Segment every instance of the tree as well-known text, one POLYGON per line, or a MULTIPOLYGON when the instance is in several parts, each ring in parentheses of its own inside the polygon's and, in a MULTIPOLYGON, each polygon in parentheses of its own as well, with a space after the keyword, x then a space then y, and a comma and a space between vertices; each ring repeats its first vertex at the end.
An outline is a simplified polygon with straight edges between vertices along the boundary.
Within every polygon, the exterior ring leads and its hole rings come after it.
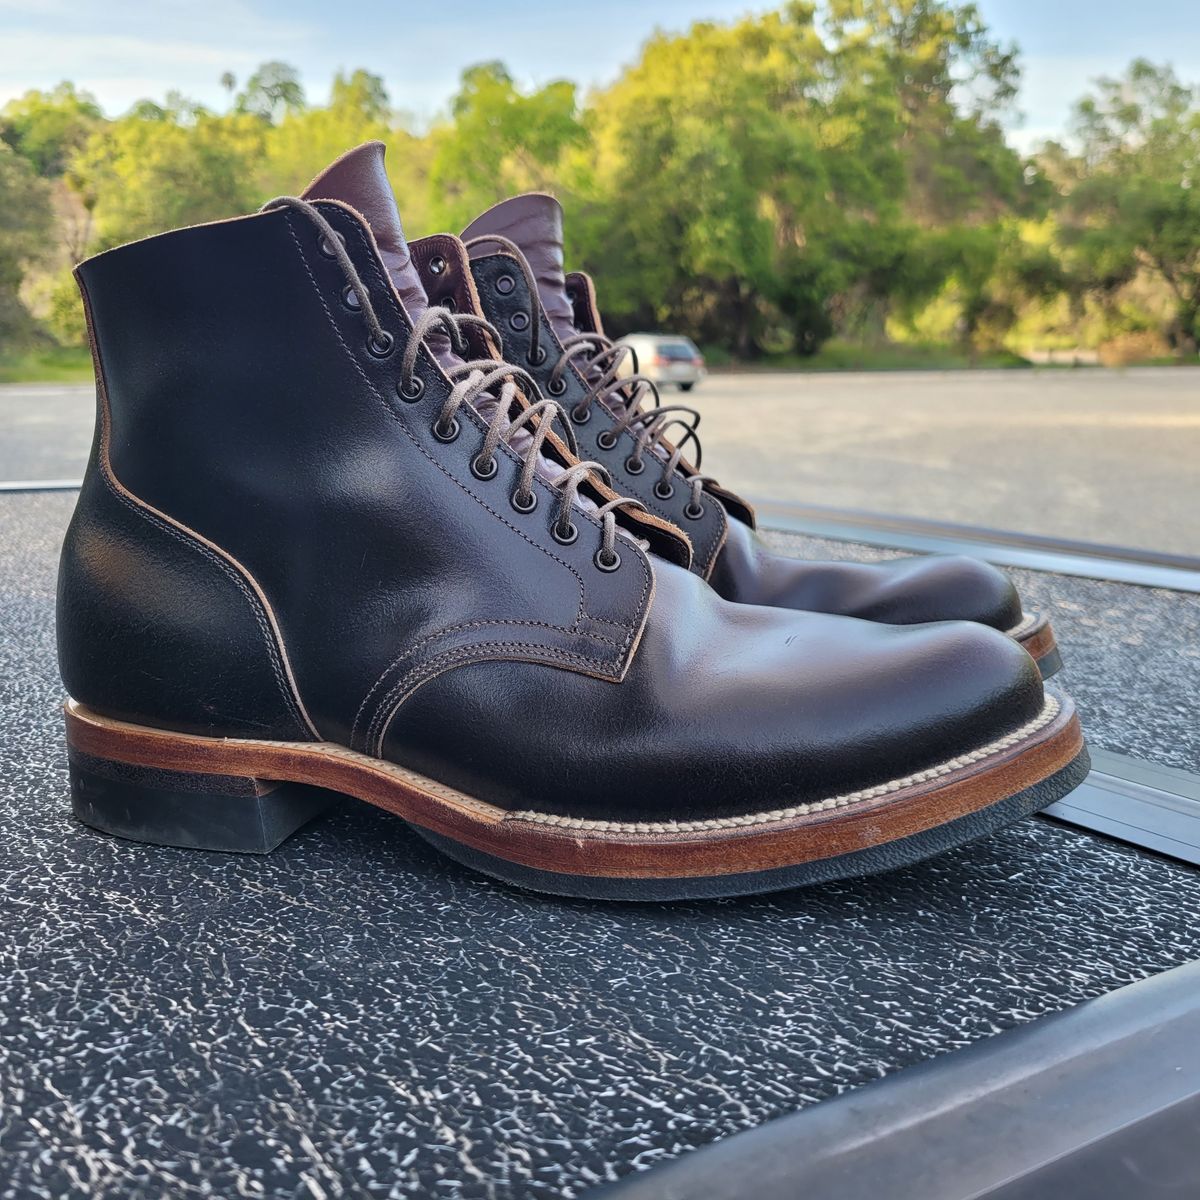
POLYGON ((1081 149, 1074 157, 1052 147, 1048 156, 1060 172, 1067 195, 1061 216, 1062 238, 1077 288, 1112 297, 1141 273, 1161 281, 1173 298, 1174 314, 1168 336, 1177 351, 1195 353, 1200 336, 1200 89, 1181 84, 1171 69, 1137 59, 1121 79, 1101 78, 1094 94, 1084 98, 1075 109, 1074 131, 1081 149))
POLYGON ((50 92, 31 90, 6 105, 0 113, 0 140, 30 162, 39 175, 50 179, 62 174, 72 154, 82 147, 90 135, 103 121, 103 114, 90 93, 77 91, 73 84, 64 81, 50 92))
POLYGON ((430 178, 435 219, 448 227, 460 227, 488 206, 516 192, 554 187, 559 161, 567 147, 583 143, 586 136, 578 111, 574 84, 560 80, 528 93, 521 91, 502 64, 493 62, 473 66, 462 73, 460 87, 451 104, 452 122, 439 125, 432 131, 430 178))
POLYGON ((175 103, 159 118, 147 119, 138 113, 128 115, 97 131, 71 163, 70 177, 94 215, 97 250, 162 231, 252 210, 261 200, 254 182, 255 169, 262 156, 264 126, 260 119, 249 115, 214 116, 196 105, 175 103))
POLYGON ((26 268, 42 254, 49 236, 50 224, 49 185, 35 173, 31 164, 5 143, 0 143, 0 209, 5 215, 0 224, 0 347, 10 346, 36 337, 36 325, 20 300, 19 291, 26 268))
POLYGON ((287 113, 303 109, 305 102, 305 95, 296 69, 288 64, 278 61, 271 61, 262 64, 251 74, 242 93, 236 98, 236 112, 257 116, 268 123, 276 123, 287 113))

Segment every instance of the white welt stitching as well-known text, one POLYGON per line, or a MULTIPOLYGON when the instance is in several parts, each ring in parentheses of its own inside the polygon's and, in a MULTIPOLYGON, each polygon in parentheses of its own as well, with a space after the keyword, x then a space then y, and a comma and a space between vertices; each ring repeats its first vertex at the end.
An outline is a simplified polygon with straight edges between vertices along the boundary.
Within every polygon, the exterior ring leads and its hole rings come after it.
POLYGON ((676 822, 628 822, 593 820, 552 815, 530 811, 515 812, 505 819, 528 821, 536 824, 580 831, 634 834, 670 834, 750 827, 840 808, 889 795, 916 784, 939 778, 1015 746, 1052 722, 1062 709, 1059 700, 1047 692, 1044 708, 1039 716, 1013 732, 976 750, 916 773, 873 787, 819 801, 766 812, 723 818, 676 822))

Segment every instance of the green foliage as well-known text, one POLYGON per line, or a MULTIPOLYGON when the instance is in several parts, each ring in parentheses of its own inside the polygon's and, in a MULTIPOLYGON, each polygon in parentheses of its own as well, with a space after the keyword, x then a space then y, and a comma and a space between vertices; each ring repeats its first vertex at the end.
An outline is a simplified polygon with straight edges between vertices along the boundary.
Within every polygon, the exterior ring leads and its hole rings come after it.
POLYGON ((91 132, 102 123, 102 113, 91 94, 77 91, 72 83, 62 82, 51 92, 32 90, 7 104, 0 112, 0 139, 31 164, 39 175, 50 179, 63 174, 72 155, 83 146, 91 132))
POLYGON ((271 195, 296 191, 345 149, 373 138, 389 143, 388 168, 409 231, 460 228, 489 205, 522 190, 553 190, 569 207, 567 258, 597 274, 611 332, 658 325, 692 335, 718 355, 831 365, 843 362, 1002 362, 1014 348, 1109 347, 1114 360, 1166 343, 1191 353, 1200 334, 1200 94, 1165 69, 1137 61, 1121 80, 1104 80, 1077 107, 1073 140, 1025 161, 1007 145, 1001 124, 1020 80, 1016 49, 994 39, 975 4, 949 0, 793 0, 776 11, 652 37, 616 81, 582 100, 568 81, 524 89, 498 61, 469 67, 445 115, 425 134, 405 128, 380 78, 362 70, 336 75, 327 104, 310 105, 293 67, 265 62, 244 81, 222 75, 230 111, 215 113, 177 93, 139 103, 112 121, 69 83, 10 102, 0 120, 0 337, 77 347, 84 333, 69 269, 83 255, 156 232, 251 210, 271 195))
POLYGON ((0 143, 0 211, 5 215, 0 224, 0 349, 31 341, 37 332, 35 326, 19 295, 22 279, 28 266, 44 254, 51 224, 48 184, 35 173, 33 166, 4 143, 0 143))
POLYGON ((263 64, 249 77, 245 89, 236 97, 235 112, 255 116, 269 123, 277 123, 285 114, 303 109, 305 102, 305 95, 296 68, 282 62, 272 61, 263 64))
POLYGON ((1049 151, 1065 185, 1066 199, 1062 214, 1062 240, 1075 289, 1114 300, 1141 274, 1161 280, 1175 302, 1169 336, 1176 349, 1195 352, 1200 334, 1200 89, 1182 85, 1171 70, 1138 59, 1121 80, 1101 79, 1095 93, 1076 106, 1075 129, 1081 148, 1078 156, 1068 157, 1058 147, 1049 151))

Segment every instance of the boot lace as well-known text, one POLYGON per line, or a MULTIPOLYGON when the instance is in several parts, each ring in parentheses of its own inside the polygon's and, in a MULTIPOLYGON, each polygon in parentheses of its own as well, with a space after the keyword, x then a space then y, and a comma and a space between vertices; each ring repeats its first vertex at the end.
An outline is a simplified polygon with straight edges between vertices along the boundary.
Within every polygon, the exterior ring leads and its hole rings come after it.
MULTIPOLYGON (((601 334, 583 333, 561 340, 562 353, 548 375, 546 390, 556 396, 566 391, 565 375, 573 363, 588 385, 588 392, 570 411, 572 421, 584 425, 591 417, 591 408, 599 401, 601 410, 616 415, 611 427, 597 434, 597 444, 606 451, 615 447, 621 434, 628 430, 636 437, 635 449, 624 465, 631 475, 643 473, 647 454, 662 467, 660 479, 654 485, 654 493, 664 500, 673 495, 677 470, 689 443, 694 447, 696 472, 679 477, 692 492, 684 514, 695 520, 705 513, 702 497, 705 484, 717 482, 714 476, 701 474, 702 448, 698 434, 700 411, 682 403, 663 405, 657 385, 648 377, 639 373, 636 353, 631 346, 616 343, 601 334), (620 370, 627 359, 632 363, 633 373, 622 376, 620 370), (642 408, 643 401, 652 397, 652 407, 642 408)), ((468 249, 480 245, 497 245, 513 256, 522 273, 530 300, 528 361, 535 366, 543 360, 540 344, 541 309, 535 277, 523 252, 512 239, 499 235, 482 235, 465 242, 468 249)))
MULTIPOLYGON (((523 464, 510 502, 519 513, 531 513, 538 503, 534 482, 545 440, 558 420, 572 454, 577 455, 577 443, 563 407, 555 400, 543 398, 534 378, 520 367, 491 359, 467 360, 469 348, 463 331, 473 327, 486 331, 498 347, 502 345, 499 333, 482 317, 432 306, 415 321, 401 360, 397 389, 403 400, 416 401, 424 393, 424 382, 415 372, 420 348, 437 328, 443 330, 461 361, 441 368, 454 384, 432 427, 434 436, 445 443, 456 440, 462 428, 456 416, 464 404, 479 409, 481 401, 496 400, 479 452, 470 467, 479 480, 491 479, 498 473, 497 452, 503 442, 523 464), (519 390, 524 391, 530 402, 514 417, 510 417, 519 390)), ((368 329, 367 349, 375 358, 388 358, 395 350, 395 339, 381 323, 369 293, 339 234, 315 206, 301 198, 282 196, 265 203, 260 211, 287 208, 304 216, 320 232, 320 252, 337 261, 348 284, 342 295, 347 306, 360 313, 368 329)), ((594 472, 612 487, 612 475, 602 463, 580 460, 547 482, 559 493, 559 504, 551 536, 566 546, 578 540, 579 530, 572 518, 580 488, 594 472)), ((634 497, 618 497, 590 510, 601 524, 601 544, 593 560, 602 571, 616 571, 621 561, 617 546, 616 510, 626 506, 644 511, 646 506, 634 497)))

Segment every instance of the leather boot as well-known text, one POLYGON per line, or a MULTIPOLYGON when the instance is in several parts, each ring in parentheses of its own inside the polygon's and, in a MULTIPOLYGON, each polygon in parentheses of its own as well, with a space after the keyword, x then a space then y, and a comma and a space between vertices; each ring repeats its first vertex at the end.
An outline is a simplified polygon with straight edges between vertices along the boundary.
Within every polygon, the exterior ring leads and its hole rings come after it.
POLYGON ((358 189, 361 208, 330 199, 279 199, 252 215, 167 233, 103 253, 79 266, 98 379, 97 437, 60 563, 58 634, 75 813, 94 827, 142 841, 230 850, 269 850, 326 803, 329 788, 388 809, 452 858, 507 881, 560 894, 642 899, 738 894, 841 878, 915 862, 989 832, 1055 800, 1082 780, 1088 759, 1070 700, 1045 691, 1031 659, 1010 640, 975 623, 898 626, 727 602, 673 557, 687 547, 620 498, 602 503, 587 463, 555 467, 546 452, 554 411, 518 369, 489 360, 461 361, 480 325, 426 305, 375 148, 365 147, 332 172, 358 189))
POLYGON ((556 396, 569 411, 583 455, 606 465, 618 489, 643 501, 650 511, 678 524, 690 537, 695 549, 694 569, 724 597, 735 602, 840 614, 897 624, 966 618, 1010 634, 1035 658, 1045 678, 1059 670, 1061 659, 1048 618, 1023 612, 1017 592, 1005 575, 990 565, 964 556, 913 557, 878 563, 803 561, 775 554, 756 533, 752 506, 700 472, 699 414, 688 405, 643 406, 648 395, 658 399, 652 383, 638 376, 617 378, 629 351, 605 337, 591 278, 580 272, 563 275, 562 206, 550 195, 532 193, 505 200, 477 218, 464 232, 484 315, 501 330, 511 359, 529 370, 547 395, 556 396))

